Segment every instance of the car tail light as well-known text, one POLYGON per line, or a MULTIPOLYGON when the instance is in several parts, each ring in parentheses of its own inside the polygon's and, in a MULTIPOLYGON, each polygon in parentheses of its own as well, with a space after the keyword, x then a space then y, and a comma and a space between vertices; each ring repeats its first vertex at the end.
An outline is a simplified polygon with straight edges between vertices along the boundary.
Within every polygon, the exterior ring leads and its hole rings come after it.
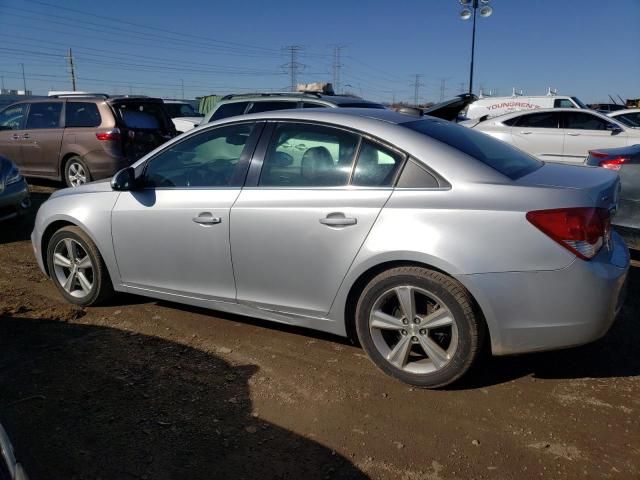
POLYGON ((619 157, 612 157, 608 154, 603 152, 593 151, 589 151, 590 155, 595 158, 604 159, 599 162, 599 166, 608 169, 616 171, 620 170, 622 166, 629 159, 621 156, 619 157))
POLYGON ((605 243, 608 245, 610 241, 611 224, 610 213, 606 208, 572 208, 532 211, 526 214, 527 220, 554 240, 582 259, 588 260, 594 257, 605 243))
POLYGON ((105 132, 101 132, 97 133, 96 134, 97 139, 101 141, 118 141, 120 138, 120 131, 117 127, 113 129, 105 132))

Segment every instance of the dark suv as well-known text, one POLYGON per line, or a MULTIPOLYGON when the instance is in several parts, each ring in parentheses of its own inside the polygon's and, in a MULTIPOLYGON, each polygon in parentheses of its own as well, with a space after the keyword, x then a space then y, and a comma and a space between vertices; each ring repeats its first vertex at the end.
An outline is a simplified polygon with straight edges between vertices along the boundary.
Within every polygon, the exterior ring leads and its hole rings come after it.
POLYGON ((24 176, 63 180, 67 186, 76 186, 92 180, 108 177, 141 157, 177 134, 175 128, 160 99, 144 97, 111 97, 102 94, 72 95, 25 100, 11 105, 0 111, 0 154, 12 160, 24 176))

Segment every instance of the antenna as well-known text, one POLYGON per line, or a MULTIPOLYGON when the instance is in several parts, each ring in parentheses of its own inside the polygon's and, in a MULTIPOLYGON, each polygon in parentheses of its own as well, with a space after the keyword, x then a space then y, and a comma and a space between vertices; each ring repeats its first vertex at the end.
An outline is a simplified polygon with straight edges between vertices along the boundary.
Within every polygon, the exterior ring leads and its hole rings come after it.
POLYGON ((618 105, 616 104, 618 104, 616 100, 609 94, 608 96, 611 100, 613 103, 614 104, 618 105))

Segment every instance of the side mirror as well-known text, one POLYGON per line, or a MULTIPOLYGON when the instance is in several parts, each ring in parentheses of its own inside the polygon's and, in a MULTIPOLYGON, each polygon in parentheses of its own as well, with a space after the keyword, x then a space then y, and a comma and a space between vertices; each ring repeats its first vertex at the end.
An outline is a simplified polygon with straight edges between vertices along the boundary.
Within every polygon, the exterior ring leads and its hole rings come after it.
POLYGON ((623 130, 620 126, 610 123, 609 125, 608 123, 606 129, 614 134, 617 134, 623 131, 623 130))
POLYGON ((113 190, 118 191, 129 191, 134 190, 136 184, 135 175, 135 171, 133 167, 126 167, 116 173, 113 177, 111 181, 111 186, 113 190))

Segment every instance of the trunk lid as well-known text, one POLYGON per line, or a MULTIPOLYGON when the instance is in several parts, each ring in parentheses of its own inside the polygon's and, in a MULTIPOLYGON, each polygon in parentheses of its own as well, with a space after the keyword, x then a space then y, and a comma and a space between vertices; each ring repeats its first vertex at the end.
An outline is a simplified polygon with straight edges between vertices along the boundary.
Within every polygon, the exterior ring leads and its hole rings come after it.
POLYGON ((594 203, 583 206, 588 207, 604 208, 610 211, 612 215, 617 211, 620 191, 620 182, 616 173, 602 168, 568 165, 549 163, 545 163, 542 167, 527 175, 517 180, 518 184, 525 186, 536 186, 553 187, 578 190, 587 193, 594 203))
POLYGON ((123 154, 130 162, 134 162, 151 151, 175 136, 177 133, 172 121, 165 109, 162 100, 150 98, 123 98, 113 100, 109 102, 114 111, 121 134, 121 139, 123 154))

